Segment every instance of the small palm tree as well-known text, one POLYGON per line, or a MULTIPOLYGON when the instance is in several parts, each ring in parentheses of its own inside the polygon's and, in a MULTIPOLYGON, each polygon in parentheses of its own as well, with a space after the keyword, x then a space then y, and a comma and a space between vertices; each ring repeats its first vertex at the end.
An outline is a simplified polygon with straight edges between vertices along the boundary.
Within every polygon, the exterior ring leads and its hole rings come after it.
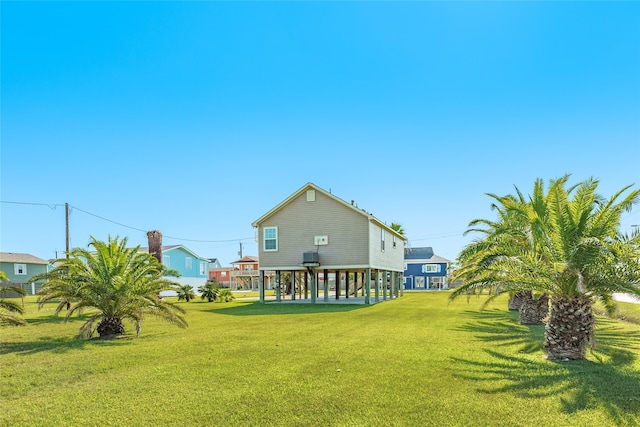
POLYGON ((189 302, 196 297, 196 295, 194 291, 193 286, 189 285, 175 285, 174 289, 177 292, 178 300, 183 300, 187 302, 189 302))
MULTIPOLYGON (((24 309, 18 303, 4 299, 0 299, 0 324, 15 325, 26 325, 27 323, 24 319, 18 316, 24 314, 24 309)), ((9 293, 16 293, 22 296, 26 296, 26 292, 22 288, 14 286, 10 286, 6 287, 0 287, 0 296, 9 293)), ((8 281, 8 277, 4 271, 0 271, 0 282, 8 281)))
POLYGON ((91 310, 89 318, 80 328, 79 337, 91 337, 96 330, 101 338, 125 334, 123 320, 133 320, 138 335, 145 315, 153 315, 183 328, 187 327, 183 309, 159 298, 160 291, 171 290, 176 283, 162 277, 162 266, 152 255, 139 251, 139 247, 126 248, 127 239, 109 238, 107 242, 98 241, 91 236, 89 245, 96 251, 76 248, 71 251, 69 257, 55 260, 57 266, 50 272, 34 276, 31 281, 46 280, 39 293, 39 308, 49 301, 62 301, 55 309, 56 316, 66 305, 66 300, 72 304, 65 317, 65 322, 75 313, 80 313, 85 310, 91 310))
POLYGON ((208 302, 212 302, 217 300, 220 292, 220 288, 218 287, 218 283, 215 279, 212 281, 207 281, 206 284, 199 287, 198 290, 200 293, 202 300, 207 299, 208 302))
POLYGON ((218 298, 219 300, 223 300, 225 302, 229 302, 235 299, 235 297, 231 291, 230 289, 226 288, 224 289, 220 289, 218 294, 218 298))

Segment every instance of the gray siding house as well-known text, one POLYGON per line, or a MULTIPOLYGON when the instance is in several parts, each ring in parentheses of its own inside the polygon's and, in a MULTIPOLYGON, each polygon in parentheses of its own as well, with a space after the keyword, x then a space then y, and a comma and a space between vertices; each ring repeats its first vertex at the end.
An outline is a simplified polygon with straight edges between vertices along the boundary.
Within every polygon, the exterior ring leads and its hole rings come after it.
POLYGON ((341 199, 311 183, 308 183, 251 224, 257 231, 261 301, 264 301, 264 278, 267 271, 275 277, 276 300, 288 296, 292 299, 308 298, 314 303, 322 290, 322 300, 327 303, 331 297, 337 299, 362 297, 365 303, 371 303, 372 294, 375 302, 399 296, 404 268, 404 251, 406 238, 366 211, 341 199))
POLYGON ((43 283, 28 283, 31 278, 36 275, 48 272, 49 263, 48 261, 29 254, 23 253, 0 252, 0 269, 6 273, 9 280, 8 286, 19 286, 33 296, 41 287, 43 283))

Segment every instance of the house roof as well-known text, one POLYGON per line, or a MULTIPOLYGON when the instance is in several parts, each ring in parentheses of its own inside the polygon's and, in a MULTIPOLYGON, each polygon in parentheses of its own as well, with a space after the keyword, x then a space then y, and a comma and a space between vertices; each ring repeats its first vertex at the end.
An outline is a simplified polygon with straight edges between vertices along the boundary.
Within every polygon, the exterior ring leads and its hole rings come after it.
POLYGON ((246 256, 234 262, 231 262, 231 264, 246 263, 258 263, 259 258, 254 256, 246 256))
POLYGON ((274 214, 282 209, 303 193, 310 189, 316 190, 331 199, 346 206, 361 215, 365 216, 370 220, 401 239, 406 241, 407 239, 404 235, 400 234, 365 210, 343 200, 312 183, 308 182, 298 190, 252 223, 252 227, 256 228, 263 222, 274 214))
POLYGON ((42 264, 47 265, 50 263, 43 259, 34 256, 29 254, 23 253, 0 252, 0 262, 26 263, 33 264, 42 264))
MULTIPOLYGON (((181 248, 192 255, 196 258, 203 260, 209 261, 209 259, 198 255, 194 252, 183 245, 169 245, 167 246, 162 246, 162 250, 163 254, 166 252, 177 249, 181 248)), ((139 251, 142 252, 149 252, 149 248, 147 247, 140 247, 139 251)))
POLYGON ((405 248, 404 260, 414 260, 427 261, 433 263, 450 263, 451 261, 441 257, 434 254, 432 247, 420 247, 416 248, 405 248))
POLYGON ((447 264, 451 263, 451 261, 437 255, 433 255, 433 256, 430 260, 429 258, 429 262, 434 263, 447 263, 447 264))
POLYGON ((417 248, 405 248, 404 259, 428 259, 434 256, 434 253, 432 247, 419 247, 417 248))

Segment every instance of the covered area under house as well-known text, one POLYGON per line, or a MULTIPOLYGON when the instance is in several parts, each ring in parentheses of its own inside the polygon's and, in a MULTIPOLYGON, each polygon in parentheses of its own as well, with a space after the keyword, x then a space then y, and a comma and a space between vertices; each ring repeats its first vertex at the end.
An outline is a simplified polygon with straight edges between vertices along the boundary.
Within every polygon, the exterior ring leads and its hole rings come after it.
POLYGON ((272 278, 276 302, 282 302, 335 303, 370 304, 397 298, 402 295, 402 273, 369 268, 355 269, 348 270, 328 269, 307 266, 306 268, 270 271, 260 270, 259 275, 259 302, 266 302, 265 293, 272 278))

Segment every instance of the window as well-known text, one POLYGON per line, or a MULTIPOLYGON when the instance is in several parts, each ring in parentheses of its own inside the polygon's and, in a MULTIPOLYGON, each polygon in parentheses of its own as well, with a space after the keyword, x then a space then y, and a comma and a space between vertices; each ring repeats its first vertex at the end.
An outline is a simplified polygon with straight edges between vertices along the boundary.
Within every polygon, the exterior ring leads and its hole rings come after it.
POLYGON ((264 227, 264 251, 277 251, 278 246, 277 241, 277 227, 264 227))
POLYGON ((27 275, 27 268, 26 264, 14 264, 14 274, 17 275, 27 275))
POLYGON ((384 253, 385 249, 385 231, 383 228, 381 231, 381 249, 384 253))
POLYGON ((186 257, 185 260, 185 268, 189 270, 192 269, 192 258, 190 257, 186 257))
POLYGON ((405 262, 404 267, 405 272, 408 268, 408 266, 405 262))
POLYGON ((435 273, 440 272, 440 265, 436 264, 424 264, 422 267, 422 272, 425 273, 435 273))
POLYGON ((226 272, 224 271, 221 272, 221 277, 226 277, 226 272))
POLYGON ((397 239, 395 235, 393 237, 393 248, 396 248, 397 244, 397 239))
POLYGON ((163 255, 162 260, 163 260, 162 262, 165 267, 170 268, 170 256, 166 255, 163 255))
POLYGON ((205 275, 206 273, 206 263, 201 261, 200 264, 200 275, 205 275))

